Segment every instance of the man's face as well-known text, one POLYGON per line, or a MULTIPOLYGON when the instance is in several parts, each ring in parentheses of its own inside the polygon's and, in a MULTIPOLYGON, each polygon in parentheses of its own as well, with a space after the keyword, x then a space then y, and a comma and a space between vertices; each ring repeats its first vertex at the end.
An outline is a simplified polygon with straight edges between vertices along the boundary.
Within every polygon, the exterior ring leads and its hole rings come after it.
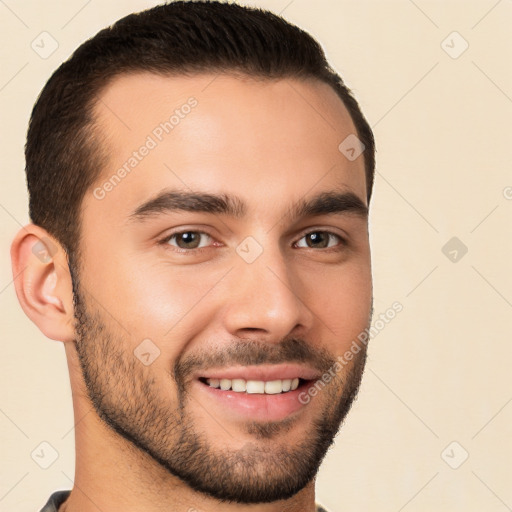
POLYGON ((100 96, 96 130, 111 157, 101 177, 84 199, 79 282, 75 282, 77 349, 88 394, 99 417, 128 442, 196 490, 217 498, 249 503, 287 499, 311 482, 355 395, 364 366, 365 349, 335 373, 335 362, 370 323, 372 295, 363 156, 349 160, 337 146, 356 130, 349 115, 333 90, 324 83, 292 80, 258 81, 230 76, 162 77, 146 73, 117 78, 100 96), (312 396, 307 390, 330 369, 332 378, 312 396))

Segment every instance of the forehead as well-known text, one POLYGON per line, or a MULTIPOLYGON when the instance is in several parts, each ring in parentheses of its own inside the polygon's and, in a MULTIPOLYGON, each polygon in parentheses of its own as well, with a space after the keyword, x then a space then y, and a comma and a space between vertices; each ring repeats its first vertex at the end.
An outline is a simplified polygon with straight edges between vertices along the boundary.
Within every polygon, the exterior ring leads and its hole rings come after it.
POLYGON ((199 74, 191 76, 163 76, 147 73, 118 76, 101 94, 96 105, 96 129, 109 155, 109 161, 95 185, 107 190, 103 200, 94 202, 90 194, 84 200, 101 209, 114 208, 120 216, 127 217, 135 205, 164 188, 190 189, 236 194, 249 200, 259 197, 268 205, 284 202, 284 195, 296 200, 314 188, 316 192, 340 187, 352 190, 366 203, 366 185, 363 156, 351 161, 339 149, 340 142, 357 132, 347 110, 333 89, 327 84, 314 80, 305 81, 294 79, 264 80, 226 74, 199 74))

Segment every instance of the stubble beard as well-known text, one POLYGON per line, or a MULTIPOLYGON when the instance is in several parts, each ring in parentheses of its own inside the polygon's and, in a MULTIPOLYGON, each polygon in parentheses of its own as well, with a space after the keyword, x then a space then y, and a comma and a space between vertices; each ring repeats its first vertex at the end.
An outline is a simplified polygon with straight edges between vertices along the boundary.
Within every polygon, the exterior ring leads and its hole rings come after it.
MULTIPOLYGON (((324 408, 305 429, 299 442, 290 445, 285 433, 296 428, 301 419, 288 418, 280 422, 246 422, 244 435, 253 438, 238 449, 228 449, 232 437, 240 436, 231 425, 226 426, 226 449, 216 449, 209 438, 198 429, 190 410, 196 400, 192 400, 184 381, 187 361, 176 361, 174 376, 170 371, 167 389, 177 389, 176 396, 170 397, 162 393, 162 382, 157 382, 149 367, 145 367, 133 354, 129 337, 116 332, 107 325, 99 311, 91 311, 86 305, 77 280, 73 279, 76 328, 76 349, 88 396, 96 412, 108 427, 142 453, 148 455, 169 473, 177 477, 195 491, 221 501, 249 504, 274 502, 292 497, 314 479, 322 461, 331 445, 357 394, 366 361, 366 345, 354 358, 351 365, 344 368, 320 393, 326 394, 324 408)), ((259 344, 246 344, 237 348, 251 347, 252 351, 242 355, 238 360, 250 359, 253 350, 262 350, 259 344)), ((291 354, 294 340, 283 342, 280 358, 285 354, 291 354)), ((324 358, 325 369, 335 361, 324 358)), ((261 352, 259 359, 270 359, 261 352)))

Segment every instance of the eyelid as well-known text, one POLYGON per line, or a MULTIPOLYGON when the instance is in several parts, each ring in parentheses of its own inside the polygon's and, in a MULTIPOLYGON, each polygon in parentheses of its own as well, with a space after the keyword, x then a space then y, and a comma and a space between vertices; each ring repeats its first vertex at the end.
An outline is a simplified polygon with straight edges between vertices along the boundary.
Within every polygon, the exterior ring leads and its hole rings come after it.
POLYGON ((342 229, 338 227, 335 227, 331 225, 323 225, 315 225, 304 228, 300 231, 297 240, 303 237, 308 234, 316 232, 323 232, 335 235, 339 237, 348 241, 349 235, 342 229))

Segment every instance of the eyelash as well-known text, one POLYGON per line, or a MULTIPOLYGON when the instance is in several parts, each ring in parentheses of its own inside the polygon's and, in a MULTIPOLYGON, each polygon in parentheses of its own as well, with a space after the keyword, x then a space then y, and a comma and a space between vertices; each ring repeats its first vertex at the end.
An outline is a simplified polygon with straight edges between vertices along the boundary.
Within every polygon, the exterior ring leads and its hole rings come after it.
MULTIPOLYGON (((183 230, 171 233, 159 241, 158 243, 163 246, 171 247, 173 251, 184 254, 191 253, 199 253, 212 246, 201 247, 189 249, 185 249, 170 245, 168 242, 176 236, 181 234, 190 233, 205 235, 213 240, 215 239, 207 232, 198 230, 183 230)), ((338 251, 349 244, 346 239, 337 233, 328 230, 316 229, 302 234, 298 241, 311 234, 316 233, 323 233, 329 236, 333 236, 338 238, 340 242, 339 244, 333 247, 321 248, 321 252, 327 252, 338 251)), ((305 247, 308 249, 316 249, 313 247, 305 247)))

